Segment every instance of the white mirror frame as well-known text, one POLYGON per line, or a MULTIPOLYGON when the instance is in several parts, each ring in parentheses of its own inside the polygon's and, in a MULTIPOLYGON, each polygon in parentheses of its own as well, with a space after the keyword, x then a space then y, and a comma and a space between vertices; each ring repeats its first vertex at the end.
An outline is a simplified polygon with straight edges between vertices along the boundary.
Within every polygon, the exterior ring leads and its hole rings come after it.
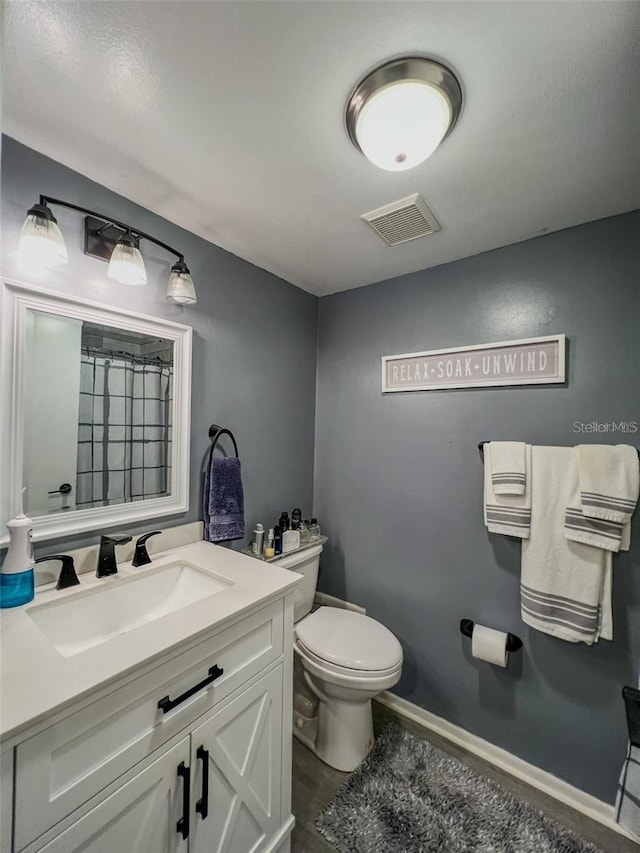
POLYGON ((33 518, 33 539, 38 542, 95 530, 105 530, 143 520, 186 512, 189 505, 191 366, 192 329, 188 326, 140 314, 51 291, 18 281, 4 279, 1 300, 1 340, 0 491, 0 547, 8 542, 6 523, 20 511, 23 472, 26 321, 29 310, 49 313, 168 339, 174 343, 174 386, 173 439, 171 445, 172 480, 170 494, 165 497, 59 513, 33 518))

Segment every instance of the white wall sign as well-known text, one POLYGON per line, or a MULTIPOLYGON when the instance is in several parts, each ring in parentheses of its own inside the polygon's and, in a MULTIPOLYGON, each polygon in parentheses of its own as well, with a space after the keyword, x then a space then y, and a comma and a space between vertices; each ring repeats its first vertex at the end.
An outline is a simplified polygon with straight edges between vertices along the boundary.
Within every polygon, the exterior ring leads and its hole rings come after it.
POLYGON ((458 348, 395 355, 382 357, 382 393, 461 388, 560 383, 565 381, 565 334, 458 348))

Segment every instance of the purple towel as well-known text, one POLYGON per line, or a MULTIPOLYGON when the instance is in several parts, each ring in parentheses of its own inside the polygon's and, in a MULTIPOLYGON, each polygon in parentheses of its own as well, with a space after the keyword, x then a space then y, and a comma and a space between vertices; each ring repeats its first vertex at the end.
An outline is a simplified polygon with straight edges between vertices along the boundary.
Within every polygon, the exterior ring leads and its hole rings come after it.
POLYGON ((245 534, 244 513, 244 502, 240 460, 235 457, 227 458, 215 457, 205 472, 203 502, 204 540, 215 542, 243 538, 245 534))

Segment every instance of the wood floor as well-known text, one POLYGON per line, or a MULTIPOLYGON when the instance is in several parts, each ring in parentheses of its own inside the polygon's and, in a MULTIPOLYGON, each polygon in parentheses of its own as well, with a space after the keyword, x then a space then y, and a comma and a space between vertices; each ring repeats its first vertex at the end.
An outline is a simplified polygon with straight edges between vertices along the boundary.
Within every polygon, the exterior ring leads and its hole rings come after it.
MULTIPOLYGON (((530 803, 564 825, 569 827, 607 853, 640 853, 640 846, 595 822, 517 779, 503 772, 464 750, 446 741, 403 717, 397 717, 381 705, 374 703, 374 728, 377 734, 389 720, 393 719, 405 728, 466 763, 478 772, 497 781, 516 796, 530 803)), ((295 738, 293 744, 293 779, 292 802, 296 824, 292 836, 292 853, 335 853, 335 848, 324 839, 315 828, 315 819, 331 800, 337 790, 349 775, 328 767, 295 738)))

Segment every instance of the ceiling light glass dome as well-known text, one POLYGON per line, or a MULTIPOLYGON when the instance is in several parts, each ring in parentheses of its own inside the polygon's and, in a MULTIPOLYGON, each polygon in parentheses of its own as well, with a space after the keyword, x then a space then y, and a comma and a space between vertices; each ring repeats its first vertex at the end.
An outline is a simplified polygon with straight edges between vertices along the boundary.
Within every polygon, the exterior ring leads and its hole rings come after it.
POLYGON ((348 102, 346 114, 347 130, 354 145, 376 166, 389 171, 404 171, 419 165, 433 153, 457 121, 462 106, 462 95, 459 83, 451 71, 440 64, 424 58, 406 57, 388 63, 374 70, 357 85, 348 102))

